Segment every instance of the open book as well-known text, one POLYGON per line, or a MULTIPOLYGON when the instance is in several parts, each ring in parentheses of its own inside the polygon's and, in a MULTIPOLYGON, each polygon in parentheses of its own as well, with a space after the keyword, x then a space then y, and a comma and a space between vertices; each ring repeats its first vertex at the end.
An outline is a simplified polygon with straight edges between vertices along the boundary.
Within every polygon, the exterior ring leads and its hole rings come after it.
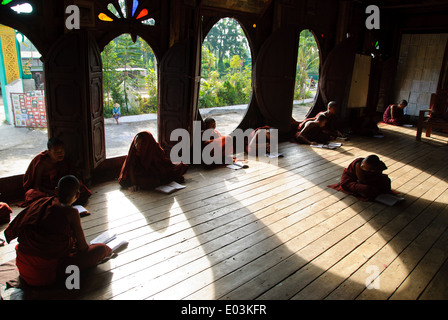
POLYGON ((270 158, 276 158, 283 157, 283 154, 281 153, 267 153, 266 156, 270 158))
POLYGON ((332 143, 325 144, 309 145, 312 147, 319 148, 334 149, 338 148, 342 146, 342 143, 330 142, 332 143))
POLYGON ((118 235, 109 231, 106 231, 101 234, 92 240, 90 242, 91 246, 93 244, 102 243, 107 244, 112 250, 112 252, 115 252, 126 247, 128 245, 128 241, 119 237, 116 236, 118 235))
POLYGON ((155 190, 168 194, 181 189, 185 188, 186 186, 180 184, 174 181, 173 181, 168 184, 160 186, 155 188, 155 190))
POLYGON ((244 164, 241 162, 234 162, 234 163, 230 165, 226 165, 228 166, 226 167, 234 170, 238 170, 244 168, 248 168, 248 165, 244 164))
POLYGON ((382 203, 389 206, 392 206, 396 204, 405 200, 404 198, 393 194, 387 193, 386 193, 378 195, 375 199, 375 201, 382 203))
POLYGON ((71 206, 76 209, 77 209, 81 217, 87 216, 91 214, 86 208, 80 205, 73 205, 75 206, 71 206))

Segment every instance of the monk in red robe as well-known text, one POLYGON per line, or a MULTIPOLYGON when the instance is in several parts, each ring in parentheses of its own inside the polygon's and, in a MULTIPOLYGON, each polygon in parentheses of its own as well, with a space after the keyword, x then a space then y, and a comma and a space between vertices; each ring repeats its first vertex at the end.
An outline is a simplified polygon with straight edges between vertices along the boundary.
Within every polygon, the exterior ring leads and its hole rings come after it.
POLYGON ((307 123, 311 121, 315 121, 321 114, 325 115, 327 120, 325 124, 320 131, 328 136, 327 140, 333 140, 337 137, 345 137, 339 129, 337 114, 337 103, 334 101, 330 101, 327 105, 327 110, 319 112, 315 117, 311 117, 306 119, 299 124, 297 128, 297 132, 300 132, 304 128, 307 123))
POLYGON ((166 155, 160 144, 156 142, 152 134, 148 131, 144 131, 139 133, 135 136, 131 145, 127 156, 122 166, 118 181, 122 187, 135 191, 139 189, 152 189, 158 186, 174 181, 181 182, 184 180, 183 176, 189 167, 185 163, 174 164, 166 155))
POLYGON ((382 172, 388 167, 379 159, 377 155, 370 155, 365 158, 356 158, 343 172, 340 183, 333 185, 329 185, 329 187, 355 196, 364 201, 374 200, 379 194, 391 192, 391 181, 389 177, 382 172))
POLYGON ((18 237, 18 244, 16 248, 16 262, 21 278, 30 286, 46 286, 52 284, 65 274, 66 266, 75 265, 81 270, 94 266, 112 254, 112 250, 105 244, 88 245, 85 238, 78 211, 71 206, 78 198, 80 194, 80 183, 76 177, 71 175, 61 178, 57 186, 58 196, 44 197, 38 199, 19 213, 9 225, 4 233, 8 243, 18 237))
POLYGON ((301 144, 316 145, 320 143, 326 143, 330 140, 330 136, 323 131, 327 121, 327 117, 323 114, 319 114, 319 116, 313 121, 308 121, 304 126, 296 135, 295 140, 301 144))
POLYGON ((202 142, 202 149, 206 148, 210 150, 210 156, 213 157, 214 155, 213 153, 215 149, 221 149, 222 159, 216 159, 221 163, 214 163, 217 164, 222 164, 224 163, 229 164, 233 163, 234 159, 233 154, 233 138, 229 135, 222 135, 216 128, 216 122, 214 118, 208 117, 204 120, 203 128, 201 136, 208 135, 208 140, 202 142))
POLYGON ((245 144, 245 152, 252 156, 260 155, 259 154, 260 151, 263 154, 269 154, 271 150, 271 143, 271 127, 266 125, 261 127, 257 128, 253 131, 251 133, 244 142, 245 144))
MULTIPOLYGON (((70 175, 74 174, 74 170, 71 165, 69 160, 65 156, 65 150, 63 142, 57 138, 50 138, 47 144, 47 150, 40 153, 33 159, 27 169, 23 179, 23 186, 25 193, 25 200, 18 206, 25 207, 37 199, 43 197, 55 195, 55 188, 60 178, 66 175, 70 175)), ((91 195, 91 191, 81 182, 81 193, 78 202, 79 204, 86 202, 91 195)))
POLYGON ((383 114, 383 122, 387 124, 396 125, 402 125, 404 122, 404 109, 407 105, 407 101, 406 100, 402 100, 399 104, 392 104, 388 106, 383 114))

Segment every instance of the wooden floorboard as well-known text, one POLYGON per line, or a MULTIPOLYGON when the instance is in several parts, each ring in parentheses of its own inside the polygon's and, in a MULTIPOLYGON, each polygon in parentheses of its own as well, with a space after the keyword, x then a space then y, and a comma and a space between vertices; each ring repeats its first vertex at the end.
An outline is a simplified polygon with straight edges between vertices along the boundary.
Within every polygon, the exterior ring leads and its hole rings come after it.
MULTIPOLYGON (((285 154, 284 158, 259 161, 253 158, 248 159, 249 168, 235 171, 223 167, 211 168, 193 167, 186 173, 186 188, 170 195, 149 191, 133 193, 120 188, 115 180, 92 187, 93 194, 87 206, 93 214, 81 219, 88 241, 108 229, 129 240, 129 246, 115 257, 89 271, 83 278, 81 290, 63 290, 34 292, 33 298, 50 299, 197 299, 381 299, 448 299, 448 291, 440 282, 446 281, 448 272, 448 183, 448 150, 446 135, 436 133, 420 142, 415 141, 415 128, 383 126, 384 139, 353 137, 337 150, 318 149, 292 143, 280 143, 279 151, 285 154), (363 157, 372 153, 378 154, 387 165, 393 188, 405 196, 405 202, 391 208, 378 203, 360 201, 354 197, 327 187, 338 181, 344 168, 356 157, 363 157), (373 275, 377 276, 372 289, 366 288, 373 275)), ((0 263, 15 258, 14 242, 0 249, 0 263)), ((15 216, 20 209, 13 206, 15 216)))

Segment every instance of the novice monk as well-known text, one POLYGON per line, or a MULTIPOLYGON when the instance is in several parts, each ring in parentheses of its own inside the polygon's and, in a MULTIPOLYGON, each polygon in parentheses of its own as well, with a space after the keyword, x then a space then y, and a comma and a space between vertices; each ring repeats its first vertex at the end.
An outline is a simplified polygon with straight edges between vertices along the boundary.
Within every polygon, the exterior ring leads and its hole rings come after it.
POLYGON ((216 120, 210 117, 204 118, 204 124, 201 136, 205 136, 210 139, 202 142, 202 149, 207 148, 210 152, 210 156, 213 157, 213 153, 214 149, 221 149, 222 159, 218 160, 222 162, 217 164, 227 163, 228 164, 233 162, 233 141, 231 135, 222 135, 216 128, 216 120))
POLYGON ((402 125, 404 121, 404 109, 407 105, 407 101, 405 100, 401 100, 399 104, 393 104, 389 105, 383 114, 383 122, 387 124, 398 125, 402 125))
POLYGON ((149 131, 144 131, 139 133, 135 136, 121 170, 118 181, 123 188, 128 188, 132 191, 136 191, 139 189, 152 189, 156 187, 174 181, 183 182, 183 176, 189 167, 185 163, 173 164, 170 159, 166 156, 164 151, 161 146, 157 143, 152 135, 149 131))
MULTIPOLYGON (((31 162, 25 173, 23 181, 23 186, 25 193, 25 200, 18 205, 24 208, 35 200, 42 197, 50 196, 55 194, 55 188, 60 178, 66 175, 72 174, 74 173, 69 161, 65 157, 65 150, 63 142, 57 138, 50 138, 47 144, 48 150, 39 153, 31 162)), ((91 191, 81 183, 81 193, 78 201, 81 203, 85 202, 92 195, 91 191)))
POLYGON ((344 170, 339 184, 332 185, 328 186, 339 191, 354 195, 365 201, 375 199, 379 194, 391 192, 391 180, 387 175, 382 173, 388 167, 379 159, 377 155, 370 155, 365 158, 357 158, 344 170))
POLYGON ((298 126, 298 131, 301 131, 304 127, 309 121, 315 121, 321 114, 325 115, 327 119, 326 123, 322 129, 323 133, 328 135, 329 139, 333 140, 337 137, 343 137, 344 135, 340 132, 338 128, 337 111, 337 105, 336 101, 330 101, 327 105, 327 110, 319 112, 315 117, 308 118, 301 122, 298 126))
POLYGON ((60 276, 64 276, 66 267, 70 265, 76 265, 80 270, 95 266, 101 261, 112 254, 112 250, 105 244, 88 245, 85 238, 78 211, 70 206, 76 201, 80 194, 80 183, 76 177, 69 175, 60 179, 57 188, 57 196, 45 197, 38 199, 18 214, 4 232, 6 239, 8 243, 18 237, 18 244, 16 248, 16 262, 21 278, 30 286, 45 286, 54 283, 60 276))
POLYGON ((327 118, 325 114, 321 114, 313 121, 308 121, 305 125, 301 130, 301 131, 296 134, 296 141, 302 144, 315 145, 319 143, 326 143, 330 140, 330 136, 323 132, 323 128, 326 124, 327 118))
POLYGON ((271 151, 271 126, 263 126, 256 129, 252 132, 250 134, 245 141, 245 152, 252 156, 261 155, 258 153, 265 154, 269 154, 271 151))

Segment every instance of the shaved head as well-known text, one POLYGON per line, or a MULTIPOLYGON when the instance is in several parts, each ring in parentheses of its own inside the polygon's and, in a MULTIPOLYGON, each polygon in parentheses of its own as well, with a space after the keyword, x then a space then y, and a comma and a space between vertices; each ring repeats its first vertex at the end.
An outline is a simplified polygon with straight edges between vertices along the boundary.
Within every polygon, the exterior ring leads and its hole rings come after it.
POLYGON ((57 187, 58 191, 58 196, 61 203, 67 203, 79 192, 80 186, 79 180, 74 176, 72 175, 68 175, 63 177, 59 180, 57 187))

